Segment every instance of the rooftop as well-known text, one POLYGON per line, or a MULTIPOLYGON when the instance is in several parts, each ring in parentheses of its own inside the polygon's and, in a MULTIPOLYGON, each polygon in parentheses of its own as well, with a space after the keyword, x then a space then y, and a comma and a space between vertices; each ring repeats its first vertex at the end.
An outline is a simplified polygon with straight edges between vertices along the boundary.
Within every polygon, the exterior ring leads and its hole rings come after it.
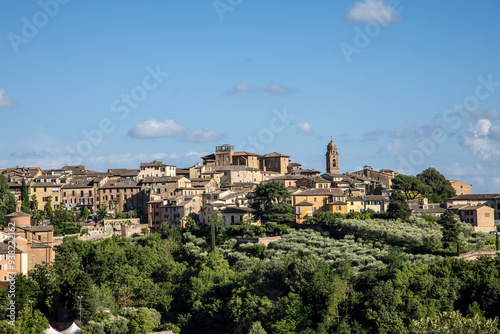
POLYGON ((293 196, 316 196, 314 195, 321 196, 345 196, 344 192, 339 188, 322 188, 318 189, 310 189, 295 193, 293 196))
POLYGON ((462 194, 464 195, 460 195, 453 197, 451 197, 447 200, 485 200, 500 199, 500 194, 462 194))

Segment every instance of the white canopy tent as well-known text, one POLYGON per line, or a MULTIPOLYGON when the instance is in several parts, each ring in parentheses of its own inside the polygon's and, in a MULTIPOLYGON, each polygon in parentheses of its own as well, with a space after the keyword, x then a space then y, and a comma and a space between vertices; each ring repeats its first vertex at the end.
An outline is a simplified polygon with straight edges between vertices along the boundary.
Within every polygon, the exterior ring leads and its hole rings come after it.
POLYGON ((56 330, 51 326, 49 326, 49 328, 45 330, 44 329, 44 334, 77 334, 81 332, 81 329, 73 322, 71 326, 68 328, 60 332, 56 330))
POLYGON ((49 325, 49 329, 48 327, 45 331, 44 329, 44 334, 59 334, 59 332, 55 330, 52 326, 49 325))
POLYGON ((76 334, 81 332, 81 329, 73 322, 71 326, 63 331, 60 332, 60 334, 76 334))

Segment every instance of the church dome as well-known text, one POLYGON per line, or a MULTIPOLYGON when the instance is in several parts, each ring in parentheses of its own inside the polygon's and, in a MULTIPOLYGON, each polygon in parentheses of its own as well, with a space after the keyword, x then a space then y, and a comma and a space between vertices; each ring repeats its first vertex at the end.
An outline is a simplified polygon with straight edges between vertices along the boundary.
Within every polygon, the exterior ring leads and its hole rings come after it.
POLYGON ((327 148, 327 150, 337 149, 336 144, 332 141, 334 140, 331 140, 328 145, 327 148))

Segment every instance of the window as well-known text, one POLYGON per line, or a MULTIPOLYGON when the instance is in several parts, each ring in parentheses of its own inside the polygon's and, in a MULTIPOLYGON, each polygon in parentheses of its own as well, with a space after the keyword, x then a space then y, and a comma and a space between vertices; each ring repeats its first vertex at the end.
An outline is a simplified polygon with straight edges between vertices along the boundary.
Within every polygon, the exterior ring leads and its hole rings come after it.
POLYGON ((37 238, 38 241, 41 241, 41 235, 38 235, 37 238))
POLYGON ((342 206, 337 206, 337 211, 342 211, 342 206))
POLYGON ((313 207, 313 211, 317 211, 317 207, 313 207))
POLYGON ((317 202, 317 198, 315 197, 314 196, 313 202, 317 202))

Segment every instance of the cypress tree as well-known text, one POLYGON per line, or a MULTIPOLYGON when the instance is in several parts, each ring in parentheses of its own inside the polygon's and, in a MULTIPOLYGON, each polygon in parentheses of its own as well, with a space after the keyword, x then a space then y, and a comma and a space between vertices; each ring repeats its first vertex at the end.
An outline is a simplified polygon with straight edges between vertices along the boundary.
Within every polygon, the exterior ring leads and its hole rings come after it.
POLYGON ((21 207, 21 211, 25 213, 31 214, 30 205, 31 204, 30 202, 29 191, 25 180, 24 177, 22 181, 21 196, 22 205, 21 207))

